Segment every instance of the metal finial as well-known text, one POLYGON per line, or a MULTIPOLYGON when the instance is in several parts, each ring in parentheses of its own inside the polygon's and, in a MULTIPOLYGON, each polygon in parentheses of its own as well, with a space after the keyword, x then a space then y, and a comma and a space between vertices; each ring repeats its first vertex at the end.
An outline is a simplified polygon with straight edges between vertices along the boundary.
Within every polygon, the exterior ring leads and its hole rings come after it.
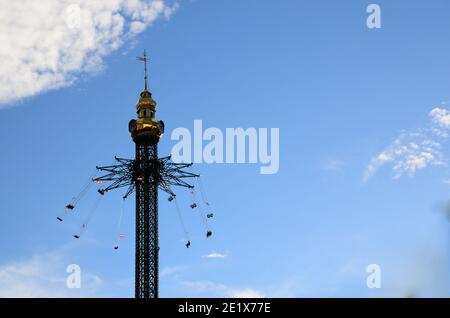
POLYGON ((140 57, 137 57, 137 60, 144 62, 144 72, 145 90, 149 89, 148 88, 148 83, 147 85, 148 80, 147 71, 147 57, 146 50, 144 50, 144 55, 140 57))

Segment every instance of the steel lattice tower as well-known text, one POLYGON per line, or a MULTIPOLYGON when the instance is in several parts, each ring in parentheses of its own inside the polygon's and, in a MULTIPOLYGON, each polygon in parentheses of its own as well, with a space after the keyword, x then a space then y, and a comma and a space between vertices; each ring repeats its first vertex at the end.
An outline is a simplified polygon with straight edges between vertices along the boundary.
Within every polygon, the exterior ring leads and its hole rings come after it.
POLYGON ((144 137, 135 139, 136 147, 136 153, 135 158, 138 171, 142 172, 143 180, 136 182, 136 235, 135 292, 136 298, 158 298, 158 252, 159 248, 158 243, 158 190, 157 181, 158 177, 157 173, 158 169, 157 141, 144 137))
POLYGON ((111 190, 123 187, 129 187, 123 199, 128 197, 131 193, 136 192, 136 243, 135 266, 135 298, 158 298, 158 256, 159 252, 158 219, 158 189, 165 191, 173 197, 175 196, 170 186, 194 187, 182 180, 200 176, 183 170, 193 164, 173 163, 170 157, 158 158, 158 143, 164 132, 164 122, 155 119, 156 103, 153 99, 147 85, 147 56, 144 50, 144 56, 137 59, 143 61, 145 66, 145 85, 137 105, 137 118, 129 121, 129 131, 135 144, 135 160, 115 158, 118 164, 96 168, 107 173, 93 180, 97 182, 109 182, 109 186, 103 189, 98 190, 102 195, 111 190))

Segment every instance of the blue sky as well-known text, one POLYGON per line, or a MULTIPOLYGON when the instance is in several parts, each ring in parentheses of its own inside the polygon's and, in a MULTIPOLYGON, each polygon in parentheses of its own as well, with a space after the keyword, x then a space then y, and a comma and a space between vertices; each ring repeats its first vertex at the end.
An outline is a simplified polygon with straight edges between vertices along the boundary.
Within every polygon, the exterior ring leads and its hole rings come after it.
MULTIPOLYGON (((126 235, 118 251, 113 251, 122 192, 107 194, 82 240, 75 241, 71 236, 96 198, 93 192, 80 203, 78 213, 59 225, 54 219, 86 181, 96 165, 111 163, 114 155, 131 158, 135 150, 127 129, 127 122, 135 116, 135 103, 142 88, 142 65, 134 59, 146 48, 150 57, 150 88, 158 104, 157 117, 166 121, 166 132, 179 127, 193 128, 194 119, 202 119, 204 127, 280 128, 280 171, 275 175, 261 175, 256 164, 196 164, 193 170, 200 172, 215 215, 212 225, 214 236, 206 241, 201 221, 189 207, 188 193, 179 195, 184 219, 190 233, 192 248, 186 250, 175 209, 160 195, 161 297, 177 297, 262 295, 272 297, 360 297, 449 296, 449 225, 442 212, 448 199, 450 172, 446 164, 448 149, 445 136, 450 82, 449 2, 445 1, 377 1, 382 10, 382 29, 370 30, 366 27, 368 1, 197 1, 169 2, 175 9, 169 17, 143 21, 148 27, 132 36, 118 34, 121 44, 98 54, 99 65, 61 72, 68 80, 54 84, 60 88, 27 92, 3 103, 0 109, 0 174, 2 178, 0 208, 0 274, 0 294, 28 296, 107 296, 134 297, 134 197, 125 204, 124 231, 126 235), (65 289, 66 265, 73 263, 81 265, 83 282, 81 290, 65 289), (366 266, 379 263, 382 271, 382 289, 366 288, 366 266), (439 142, 432 159, 416 158, 425 152, 423 141, 439 142), (373 159, 380 167, 364 178, 373 159), (429 113, 438 107, 441 117, 429 113), (441 135, 434 134, 434 128, 443 130, 441 135), (383 153, 389 160, 377 160, 383 153), (212 253, 225 257, 205 257, 212 253)), ((160 143, 160 155, 167 155, 174 144, 168 132, 160 143)), ((22 74, 3 74, 1 79, 9 83, 22 74)), ((100 43, 95 52, 100 52, 106 44, 100 43)))

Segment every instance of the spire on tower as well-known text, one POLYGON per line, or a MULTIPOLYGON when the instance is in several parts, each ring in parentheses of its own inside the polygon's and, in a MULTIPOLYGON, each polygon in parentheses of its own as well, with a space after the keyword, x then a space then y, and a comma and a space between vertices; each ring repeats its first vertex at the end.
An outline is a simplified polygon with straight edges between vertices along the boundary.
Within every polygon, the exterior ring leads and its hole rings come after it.
POLYGON ((147 62, 148 58, 147 57, 146 50, 144 50, 144 54, 143 56, 137 57, 137 60, 144 62, 144 77, 145 85, 144 90, 148 90, 148 83, 147 68, 147 62))

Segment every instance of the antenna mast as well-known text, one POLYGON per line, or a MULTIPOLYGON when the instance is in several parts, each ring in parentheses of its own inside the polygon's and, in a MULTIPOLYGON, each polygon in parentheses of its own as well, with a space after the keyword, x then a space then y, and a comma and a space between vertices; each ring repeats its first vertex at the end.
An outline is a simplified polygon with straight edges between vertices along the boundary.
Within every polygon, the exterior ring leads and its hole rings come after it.
POLYGON ((144 81, 145 83, 144 90, 148 90, 148 82, 147 67, 147 63, 148 59, 147 57, 146 50, 144 50, 144 55, 140 57, 137 57, 137 60, 144 62, 144 81))

